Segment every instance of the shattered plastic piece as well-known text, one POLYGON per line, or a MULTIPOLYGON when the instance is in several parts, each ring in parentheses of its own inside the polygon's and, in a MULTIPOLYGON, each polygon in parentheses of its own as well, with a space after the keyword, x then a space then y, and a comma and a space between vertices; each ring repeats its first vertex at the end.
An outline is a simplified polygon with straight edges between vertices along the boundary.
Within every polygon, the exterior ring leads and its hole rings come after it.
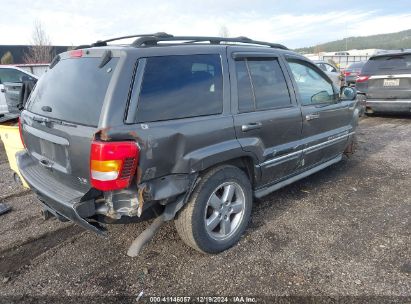
POLYGON ((0 215, 2 215, 6 213, 11 210, 11 207, 5 204, 1 203, 0 204, 0 215))

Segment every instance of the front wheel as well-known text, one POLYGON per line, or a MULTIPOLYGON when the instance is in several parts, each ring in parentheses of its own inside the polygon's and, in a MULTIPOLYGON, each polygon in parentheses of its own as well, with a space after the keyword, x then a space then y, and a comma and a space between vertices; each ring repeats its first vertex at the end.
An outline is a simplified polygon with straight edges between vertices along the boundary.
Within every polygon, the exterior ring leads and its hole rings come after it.
POLYGON ((221 166, 211 170, 202 176, 201 180, 192 194, 186 206, 179 212, 175 221, 175 225, 178 232, 183 241, 193 248, 201 252, 208 253, 219 253, 231 247, 237 243, 247 227, 250 218, 252 206, 252 192, 250 182, 248 178, 244 172, 238 168, 233 166, 221 166))

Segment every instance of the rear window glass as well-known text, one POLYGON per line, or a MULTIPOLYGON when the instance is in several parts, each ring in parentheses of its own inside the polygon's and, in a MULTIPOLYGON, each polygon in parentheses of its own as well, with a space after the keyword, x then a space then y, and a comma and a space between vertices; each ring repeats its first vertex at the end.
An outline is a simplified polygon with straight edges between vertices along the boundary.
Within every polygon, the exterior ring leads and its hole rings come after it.
POLYGON ((98 67, 102 58, 90 57, 89 58, 63 59, 55 66, 41 77, 34 90, 27 105, 27 109, 32 112, 41 115, 75 123, 93 126, 97 126, 108 85, 118 61, 118 58, 113 58, 102 68, 98 67), (47 113, 41 109, 45 106, 51 107, 52 111, 47 113))
POLYGON ((137 122, 143 122, 167 120, 217 114, 222 113, 223 99, 221 57, 215 53, 208 55, 188 55, 155 57, 147 58, 137 109, 137 122))
POLYGON ((238 86, 239 104, 239 112, 245 112, 275 108, 287 107, 291 105, 291 101, 286 81, 280 66, 276 59, 264 59, 251 58, 241 61, 236 61, 236 69, 238 86))
POLYGON ((411 71, 411 53, 406 55, 402 55, 388 56, 390 55, 385 56, 370 58, 364 66, 362 72, 371 74, 375 72, 382 71, 411 71))

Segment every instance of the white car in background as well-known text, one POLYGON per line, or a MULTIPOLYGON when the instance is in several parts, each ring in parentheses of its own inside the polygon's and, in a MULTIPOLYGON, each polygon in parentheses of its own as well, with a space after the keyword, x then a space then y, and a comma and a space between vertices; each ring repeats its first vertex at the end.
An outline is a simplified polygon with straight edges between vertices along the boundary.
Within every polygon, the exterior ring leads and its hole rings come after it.
POLYGON ((335 66, 328 62, 320 60, 314 60, 313 62, 322 70, 326 73, 333 82, 337 88, 340 88, 341 86, 341 80, 343 79, 342 74, 335 66))
POLYGON ((11 84, 9 83, 15 84, 15 89, 20 89, 21 85, 24 80, 33 80, 33 81, 38 79, 38 77, 24 70, 17 67, 5 65, 1 65, 0 68, 0 117, 8 113, 8 106, 6 101, 5 90, 6 92, 5 85, 6 83, 11 84))

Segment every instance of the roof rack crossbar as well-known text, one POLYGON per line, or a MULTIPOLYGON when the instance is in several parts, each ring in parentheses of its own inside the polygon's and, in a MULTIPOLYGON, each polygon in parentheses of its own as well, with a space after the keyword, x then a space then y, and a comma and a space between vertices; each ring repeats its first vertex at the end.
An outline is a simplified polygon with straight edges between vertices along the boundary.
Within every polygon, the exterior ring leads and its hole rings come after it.
POLYGON ((272 48, 277 48, 287 50, 289 49, 283 45, 279 44, 253 40, 249 38, 241 36, 234 38, 216 37, 182 36, 174 36, 170 35, 164 36, 144 35, 134 41, 131 45, 135 47, 157 45, 158 42, 177 41, 188 41, 184 43, 208 42, 207 41, 211 44, 219 44, 222 42, 227 42, 240 43, 260 45, 268 46, 272 48))

